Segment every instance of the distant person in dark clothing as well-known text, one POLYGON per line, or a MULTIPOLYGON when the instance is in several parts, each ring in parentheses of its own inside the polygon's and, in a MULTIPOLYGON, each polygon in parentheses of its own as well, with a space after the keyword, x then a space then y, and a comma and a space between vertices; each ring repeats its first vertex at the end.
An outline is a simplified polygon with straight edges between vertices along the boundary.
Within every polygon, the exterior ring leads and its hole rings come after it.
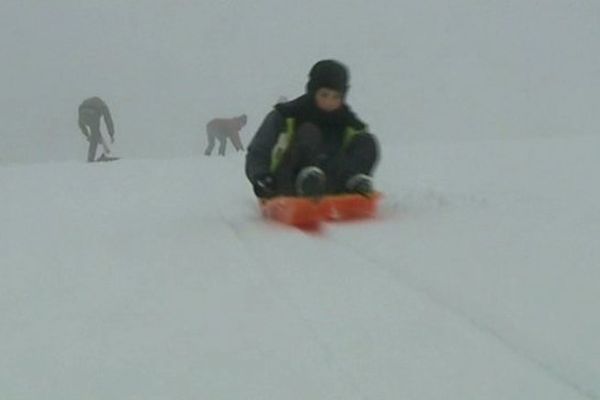
POLYGON ((92 97, 83 101, 79 107, 78 112, 78 123, 82 133, 85 136, 89 143, 87 162, 110 160, 114 158, 108 156, 110 149, 102 136, 100 129, 100 120, 103 118, 112 143, 114 143, 114 126, 109 109, 105 102, 98 97, 92 97), (103 148, 103 153, 96 161, 96 155, 98 144, 101 144, 103 148))
POLYGON ((219 140, 219 145, 218 154, 224 156, 228 139, 231 141, 236 151, 244 151, 240 136, 240 131, 247 123, 247 115, 242 115, 234 118, 217 118, 213 119, 207 124, 206 129, 208 144, 204 154, 208 156, 211 154, 215 144, 215 140, 219 140))
POLYGON ((344 65, 334 60, 321 60, 314 65, 310 71, 305 94, 291 101, 276 104, 273 110, 268 114, 249 145, 246 159, 245 172, 258 198, 268 198, 278 196, 298 196, 317 197, 325 194, 356 193, 369 197, 374 191, 371 176, 379 155, 379 147, 376 138, 350 108, 345 100, 349 85, 349 73, 344 65))

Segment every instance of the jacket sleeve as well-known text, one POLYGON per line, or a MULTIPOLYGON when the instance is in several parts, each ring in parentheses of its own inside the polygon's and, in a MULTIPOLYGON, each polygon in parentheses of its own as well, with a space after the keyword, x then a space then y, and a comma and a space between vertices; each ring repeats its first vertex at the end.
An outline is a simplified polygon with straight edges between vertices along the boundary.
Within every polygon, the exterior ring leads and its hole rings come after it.
POLYGON ((89 133, 87 128, 85 124, 79 118, 78 123, 78 125, 83 135, 89 140, 89 133))
POLYGON ((236 150, 237 151, 243 150, 243 144, 242 144, 239 131, 233 131, 230 136, 230 139, 236 150))
POLYGON ((272 150, 276 143, 279 135, 283 130, 284 126, 284 121, 282 116, 278 111, 274 110, 267 115, 256 133, 247 148, 245 170, 247 178, 252 182, 259 176, 270 172, 271 156, 272 150))
POLYGON ((107 129, 110 136, 112 139, 114 136, 114 124, 109 110, 107 106, 102 107, 102 112, 107 129))

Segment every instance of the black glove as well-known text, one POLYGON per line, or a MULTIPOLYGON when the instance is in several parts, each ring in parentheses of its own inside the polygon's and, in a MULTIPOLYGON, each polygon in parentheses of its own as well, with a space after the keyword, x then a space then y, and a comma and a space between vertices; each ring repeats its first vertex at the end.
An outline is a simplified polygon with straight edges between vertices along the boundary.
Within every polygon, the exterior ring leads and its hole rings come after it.
POLYGON ((253 185, 253 189, 256 196, 260 198, 268 198, 276 196, 276 184, 275 177, 269 173, 260 175, 254 179, 253 185))

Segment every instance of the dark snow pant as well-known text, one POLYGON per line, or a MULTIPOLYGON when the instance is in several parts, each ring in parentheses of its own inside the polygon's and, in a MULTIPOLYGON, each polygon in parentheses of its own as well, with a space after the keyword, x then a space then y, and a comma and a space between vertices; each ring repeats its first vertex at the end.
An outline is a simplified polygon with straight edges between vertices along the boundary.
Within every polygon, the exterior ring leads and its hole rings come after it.
POLYGON ((87 157, 87 161, 91 162, 95 161, 98 144, 101 143, 100 120, 100 115, 94 110, 85 108, 79 109, 79 119, 82 125, 86 126, 89 130, 89 145, 87 157))
POLYGON ((211 155, 213 149, 215 145, 215 139, 219 141, 219 145, 218 154, 224 156, 226 148, 227 142, 227 136, 218 134, 219 133, 209 131, 207 133, 208 141, 208 145, 205 151, 204 155, 211 155))
POLYGON ((302 168, 309 166, 317 166, 323 170, 327 179, 326 193, 342 193, 346 191, 346 182, 353 176, 357 174, 371 175, 378 158, 378 144, 374 135, 367 133, 356 134, 352 139, 347 148, 341 150, 333 156, 329 157, 324 152, 322 131, 315 125, 311 123, 304 123, 297 130, 290 146, 275 173, 278 195, 296 195, 295 184, 296 176, 302 168))

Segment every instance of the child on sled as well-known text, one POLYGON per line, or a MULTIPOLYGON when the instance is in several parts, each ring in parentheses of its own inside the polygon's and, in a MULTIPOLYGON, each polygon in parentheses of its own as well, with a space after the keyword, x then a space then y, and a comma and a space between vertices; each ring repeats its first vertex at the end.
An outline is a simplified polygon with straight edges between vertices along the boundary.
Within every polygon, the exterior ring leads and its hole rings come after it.
POLYGON ((257 197, 264 199, 280 196, 295 196, 318 197, 328 194, 356 193, 368 196, 373 192, 372 173, 379 156, 378 142, 373 134, 369 133, 367 126, 352 111, 345 101, 349 86, 349 76, 347 68, 336 60, 321 60, 311 68, 305 94, 291 101, 277 104, 267 116, 249 144, 246 159, 245 172, 257 197))

